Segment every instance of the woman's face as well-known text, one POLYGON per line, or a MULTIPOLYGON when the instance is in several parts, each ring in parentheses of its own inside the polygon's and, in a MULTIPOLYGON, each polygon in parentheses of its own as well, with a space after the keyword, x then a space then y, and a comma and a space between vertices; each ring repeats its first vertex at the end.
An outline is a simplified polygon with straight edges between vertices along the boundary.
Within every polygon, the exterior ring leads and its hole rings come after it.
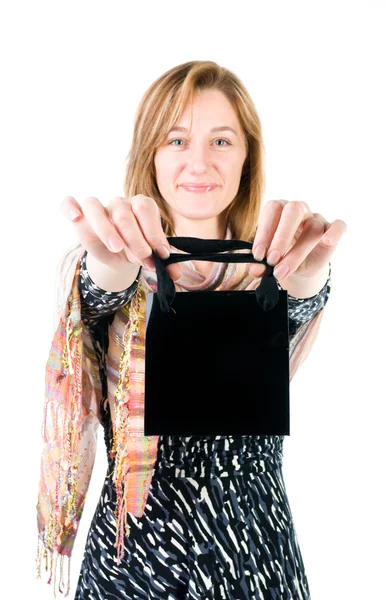
POLYGON ((191 129, 189 121, 190 115, 189 107, 185 110, 176 126, 182 130, 172 129, 161 146, 157 150, 154 158, 157 182, 160 193, 167 203, 172 217, 177 235, 193 235, 205 232, 209 235, 217 236, 224 233, 220 215, 235 197, 238 192, 243 165, 247 155, 245 145, 245 136, 232 105, 220 90, 201 90, 196 92, 193 100, 191 129), (191 191, 185 184, 206 184, 200 191, 191 191), (210 184, 215 184, 214 188, 208 188, 210 184))

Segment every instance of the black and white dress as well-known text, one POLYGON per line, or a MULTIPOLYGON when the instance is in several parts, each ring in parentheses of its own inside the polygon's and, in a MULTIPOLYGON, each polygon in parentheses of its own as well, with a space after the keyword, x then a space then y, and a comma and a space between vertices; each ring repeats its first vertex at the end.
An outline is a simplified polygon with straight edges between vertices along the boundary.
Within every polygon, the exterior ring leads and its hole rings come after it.
MULTIPOLYGON (((284 436, 160 436, 156 464, 144 514, 139 519, 129 512, 130 536, 125 538, 125 553, 119 567, 116 562, 115 488, 110 476, 112 468, 109 457, 112 440, 112 424, 107 408, 103 418, 104 434, 109 465, 102 491, 88 534, 76 592, 75 600, 310 600, 310 591, 289 505, 282 473, 283 444, 284 436)), ((130 301, 138 284, 140 273, 131 287, 121 292, 107 292, 97 287, 89 277, 86 269, 85 252, 79 282, 84 322, 90 327, 101 367, 102 384, 106 392, 106 378, 102 363, 108 342, 108 324, 112 322, 115 311, 130 301)), ((313 318, 326 304, 330 291, 330 276, 319 294, 307 299, 299 299, 288 296, 290 337, 305 322, 313 318)))

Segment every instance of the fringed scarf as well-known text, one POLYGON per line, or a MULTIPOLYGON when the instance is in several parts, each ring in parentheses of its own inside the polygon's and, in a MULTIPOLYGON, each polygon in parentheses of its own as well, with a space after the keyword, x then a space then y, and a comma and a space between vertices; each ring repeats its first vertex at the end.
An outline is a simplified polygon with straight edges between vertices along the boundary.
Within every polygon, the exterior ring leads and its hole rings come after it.
MULTIPOLYGON (((144 436, 144 391, 146 296, 148 292, 157 292, 157 280, 155 272, 142 269, 136 293, 128 304, 117 311, 109 330, 109 346, 106 359, 107 397, 103 397, 98 361, 90 332, 82 321, 80 294, 78 284, 83 247, 77 243, 65 253, 59 264, 56 276, 56 304, 54 318, 54 334, 46 366, 43 441, 37 509, 38 532, 37 577, 41 578, 41 563, 45 559, 45 570, 49 572, 48 584, 54 579, 54 592, 56 598, 57 566, 60 559, 59 593, 64 593, 63 580, 64 556, 68 557, 67 597, 70 589, 70 560, 95 460, 98 427, 101 423, 101 406, 109 408, 113 426, 113 443, 110 455, 114 465, 112 476, 117 495, 115 515, 117 522, 116 534, 117 562, 119 566, 124 550, 124 536, 130 533, 125 513, 130 512, 139 518, 143 515, 156 460, 159 436, 144 436)), ((255 290, 261 280, 248 274, 249 265, 244 263, 214 263, 211 271, 206 278, 198 272, 191 261, 180 262, 183 274, 175 286, 176 291, 208 290, 255 290)), ((324 308, 309 321, 303 324, 290 341, 290 380, 310 352, 318 332, 324 308)), ((228 227, 226 239, 231 239, 231 233, 228 227)), ((181 252, 172 246, 172 252, 181 252)))

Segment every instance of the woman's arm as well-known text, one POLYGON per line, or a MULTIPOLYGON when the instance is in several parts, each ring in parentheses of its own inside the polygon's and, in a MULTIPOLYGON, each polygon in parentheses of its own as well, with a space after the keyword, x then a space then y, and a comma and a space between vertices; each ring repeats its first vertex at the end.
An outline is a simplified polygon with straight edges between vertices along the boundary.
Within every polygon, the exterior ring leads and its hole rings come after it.
POLYGON ((87 267, 87 251, 85 251, 81 261, 81 267, 79 279, 79 289, 81 298, 82 310, 82 316, 86 323, 94 323, 103 317, 112 315, 119 309, 129 303, 136 291, 138 284, 142 267, 140 266, 135 279, 131 285, 122 291, 108 291, 98 286, 90 276, 87 267))
MULTIPOLYGON (((288 294, 288 306, 289 328, 289 335, 291 339, 295 334, 304 323, 310 321, 326 304, 330 295, 331 285, 331 264, 330 262, 328 277, 322 289, 316 294, 308 298, 298 298, 288 294)), ((283 289, 279 283, 278 284, 279 289, 283 289)))

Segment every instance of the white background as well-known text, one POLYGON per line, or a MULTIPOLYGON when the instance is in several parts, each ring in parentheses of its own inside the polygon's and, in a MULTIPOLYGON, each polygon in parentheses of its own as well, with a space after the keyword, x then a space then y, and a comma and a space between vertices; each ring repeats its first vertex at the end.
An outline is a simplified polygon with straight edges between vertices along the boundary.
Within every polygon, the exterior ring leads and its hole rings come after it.
MULTIPOLYGON (((386 598, 383 573, 385 562, 384 428, 385 318, 384 310, 385 152, 385 3, 366 0, 361 2, 327 1, 147 2, 13 2, 1 9, 1 218, 3 375, 1 455, 2 465, 2 588, 13 590, 5 596, 44 600, 53 597, 46 575, 35 581, 36 515, 44 399, 44 371, 51 341, 55 270, 62 252, 76 240, 72 225, 58 211, 63 196, 71 195, 80 200, 92 194, 106 204, 116 195, 123 195, 124 163, 131 141, 134 112, 145 89, 165 70, 189 60, 213 60, 234 71, 248 88, 261 119, 267 154, 267 186, 265 199, 306 200, 313 211, 322 213, 328 220, 343 219, 348 228, 332 259, 332 290, 316 344, 291 384, 291 434, 284 442, 284 477, 313 600, 357 600, 386 598)), ((103 434, 100 428, 98 454, 73 555, 70 600, 74 594, 88 528, 97 503, 107 465, 103 434)))

